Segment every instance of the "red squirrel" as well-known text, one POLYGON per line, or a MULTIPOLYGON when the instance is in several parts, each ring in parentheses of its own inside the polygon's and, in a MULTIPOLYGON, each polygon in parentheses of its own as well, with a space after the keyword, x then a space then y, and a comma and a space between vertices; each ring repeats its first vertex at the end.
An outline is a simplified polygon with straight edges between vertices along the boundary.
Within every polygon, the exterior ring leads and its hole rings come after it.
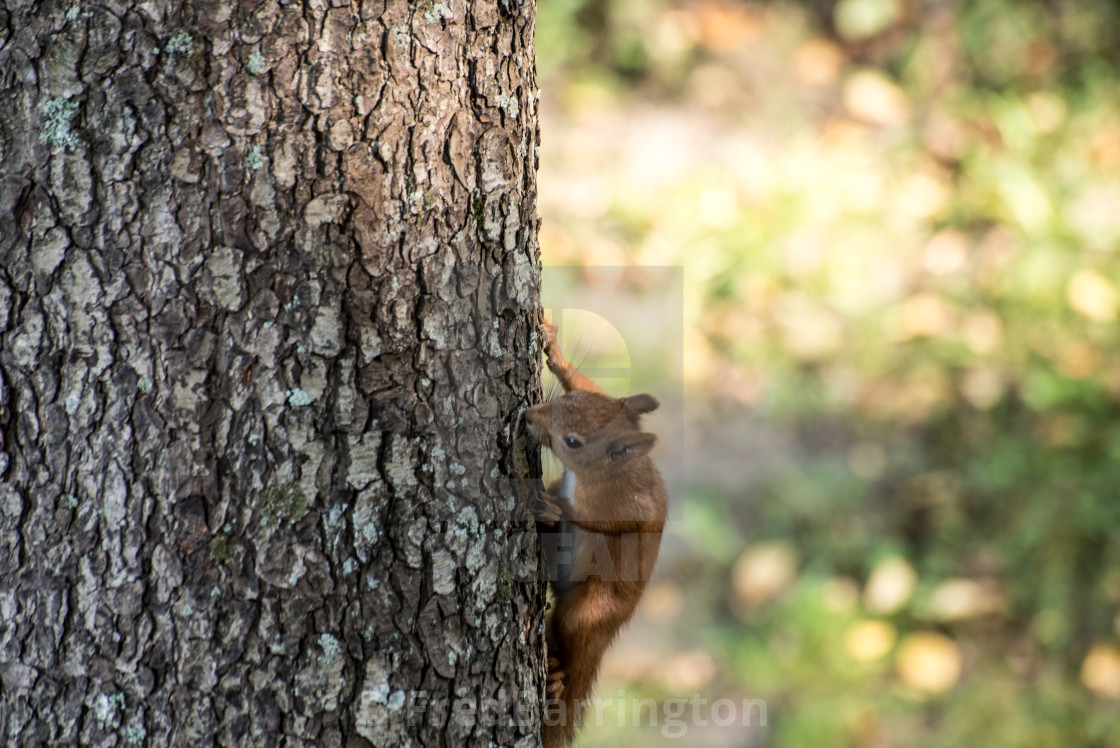
POLYGON ((545 563, 554 595, 554 606, 545 631, 549 657, 548 693, 543 730, 543 748, 560 748, 571 743, 582 710, 587 703, 604 652, 635 611, 654 566, 667 513, 667 497, 663 480, 649 453, 657 437, 640 430, 640 417, 660 406, 656 399, 645 393, 615 400, 563 358, 557 342, 555 326, 544 322, 546 363, 563 387, 563 396, 528 409, 526 416, 530 432, 559 458, 564 467, 563 476, 551 484, 537 501, 536 516, 542 531, 545 563))

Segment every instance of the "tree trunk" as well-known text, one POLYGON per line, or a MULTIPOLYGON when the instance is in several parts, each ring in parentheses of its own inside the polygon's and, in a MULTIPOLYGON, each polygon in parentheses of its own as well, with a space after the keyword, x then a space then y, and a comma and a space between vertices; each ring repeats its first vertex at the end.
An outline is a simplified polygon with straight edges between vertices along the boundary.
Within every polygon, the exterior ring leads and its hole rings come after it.
POLYGON ((543 605, 530 507, 516 498, 522 480, 539 474, 520 416, 538 396, 539 263, 535 203, 536 90, 533 69, 533 5, 515 0, 362 1, 44 3, 10 0, 0 14, 0 739, 11 744, 488 746, 537 745, 540 721, 543 605))

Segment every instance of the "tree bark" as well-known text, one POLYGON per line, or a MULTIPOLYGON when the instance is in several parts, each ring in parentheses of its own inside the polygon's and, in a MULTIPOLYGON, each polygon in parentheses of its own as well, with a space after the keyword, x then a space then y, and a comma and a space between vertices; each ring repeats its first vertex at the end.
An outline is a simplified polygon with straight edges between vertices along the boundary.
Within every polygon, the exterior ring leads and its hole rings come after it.
POLYGON ((518 499, 519 485, 540 473, 520 416, 539 396, 537 324, 540 274, 535 203, 537 135, 532 3, 515 0, 227 2, 171 0, 90 5, 9 0, 0 14, 0 734, 8 744, 537 746, 541 707, 543 598, 530 508, 518 499))

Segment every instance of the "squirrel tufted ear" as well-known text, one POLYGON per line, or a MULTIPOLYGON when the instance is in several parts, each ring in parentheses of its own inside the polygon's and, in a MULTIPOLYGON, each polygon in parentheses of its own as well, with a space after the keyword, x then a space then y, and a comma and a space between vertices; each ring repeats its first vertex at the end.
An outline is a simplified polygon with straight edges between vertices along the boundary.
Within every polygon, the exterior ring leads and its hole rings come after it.
POLYGON ((659 406, 659 401, 651 395, 647 394, 639 394, 625 398, 625 406, 630 410, 639 415, 656 410, 659 406))
POLYGON ((625 435, 612 442, 608 449, 608 457, 612 462, 647 455, 652 448, 657 438, 652 433, 634 432, 625 435))

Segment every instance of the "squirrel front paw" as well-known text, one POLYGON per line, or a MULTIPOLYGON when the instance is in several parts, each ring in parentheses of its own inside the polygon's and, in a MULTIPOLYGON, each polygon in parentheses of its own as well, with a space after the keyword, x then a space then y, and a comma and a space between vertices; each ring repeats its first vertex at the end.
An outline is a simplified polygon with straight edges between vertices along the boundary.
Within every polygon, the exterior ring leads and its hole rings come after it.
POLYGON ((542 492, 537 497, 535 507, 535 516, 537 521, 548 526, 554 526, 565 518, 565 507, 562 499, 553 495, 542 492))
POLYGON ((542 322, 541 326, 545 335, 545 339, 543 349, 546 354, 550 354, 553 350, 558 348, 557 343, 557 327, 550 321, 546 319, 542 322))
POLYGON ((552 370, 559 362, 563 360, 560 354, 560 349, 557 339, 558 332, 556 326, 546 319, 542 324, 542 328, 545 337, 543 345, 543 351, 546 356, 546 362, 552 370))

